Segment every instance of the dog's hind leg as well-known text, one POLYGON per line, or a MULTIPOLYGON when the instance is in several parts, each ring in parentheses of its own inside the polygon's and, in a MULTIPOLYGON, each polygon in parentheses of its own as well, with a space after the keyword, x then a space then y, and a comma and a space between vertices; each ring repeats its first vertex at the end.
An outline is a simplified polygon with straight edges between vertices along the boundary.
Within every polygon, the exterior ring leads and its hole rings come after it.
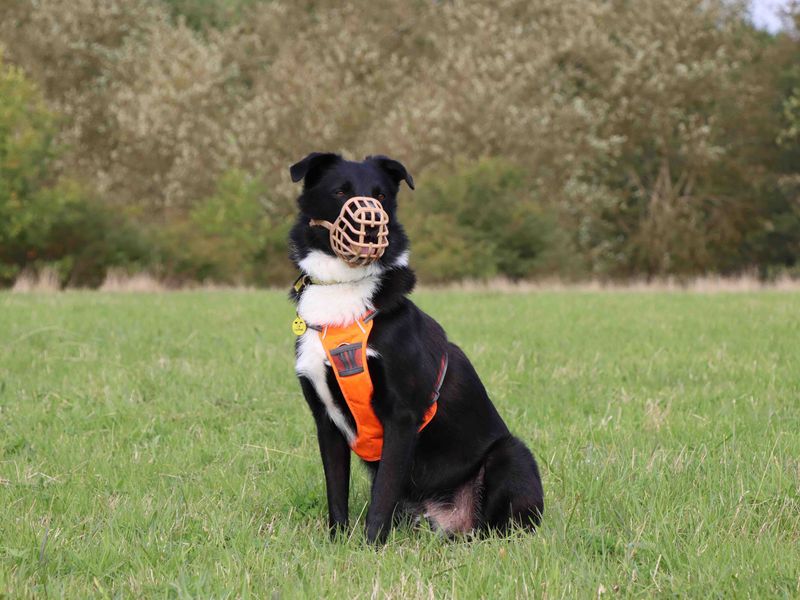
POLYGON ((487 454, 484 463, 484 477, 483 498, 480 514, 481 530, 488 531, 506 532, 512 523, 533 530, 540 523, 544 509, 543 489, 537 464, 529 449, 518 439, 512 436, 508 436, 494 443, 487 454))

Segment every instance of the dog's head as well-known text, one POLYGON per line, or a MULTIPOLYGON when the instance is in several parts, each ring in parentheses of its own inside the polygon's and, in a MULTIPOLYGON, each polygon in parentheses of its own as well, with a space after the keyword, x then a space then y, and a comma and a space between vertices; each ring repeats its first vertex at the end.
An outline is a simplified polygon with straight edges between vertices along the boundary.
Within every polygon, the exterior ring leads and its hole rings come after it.
POLYGON ((292 260, 299 266, 311 256, 335 257, 341 264, 353 270, 348 278, 365 269, 373 273, 405 261, 408 240, 397 219, 397 196, 401 182, 405 181, 412 190, 414 186, 412 177, 401 163, 385 156, 370 156, 361 162, 348 161, 336 154, 314 152, 290 167, 290 172, 293 182, 303 181, 303 189, 298 199, 299 216, 290 236, 292 260))

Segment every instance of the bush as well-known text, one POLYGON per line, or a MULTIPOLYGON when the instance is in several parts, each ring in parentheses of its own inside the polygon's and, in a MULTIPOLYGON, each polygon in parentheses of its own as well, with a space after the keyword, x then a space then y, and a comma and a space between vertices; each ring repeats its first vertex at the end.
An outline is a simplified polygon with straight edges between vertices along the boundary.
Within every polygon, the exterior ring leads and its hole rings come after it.
POLYGON ((51 187, 44 188, 29 197, 23 210, 15 211, 17 217, 12 225, 15 235, 6 236, 2 244, 3 284, 9 285, 20 272, 39 272, 48 266, 58 273, 61 284, 76 287, 96 287, 102 283, 109 268, 137 271, 147 270, 156 258, 152 241, 143 230, 122 214, 88 197, 84 188, 74 182, 63 181, 51 187))
POLYGON ((131 271, 147 270, 155 259, 154 244, 142 228, 129 219, 124 214, 88 197, 84 188, 73 182, 66 181, 40 191, 30 209, 39 217, 34 237, 28 240, 28 261, 24 268, 38 270, 45 266, 55 267, 60 276, 62 284, 74 287, 95 287, 101 284, 110 268, 131 271))
POLYGON ((55 267, 63 284, 78 285, 98 285, 102 281, 109 266, 147 265, 150 259, 149 248, 142 233, 125 216, 92 198, 83 187, 74 181, 56 178, 52 163, 57 154, 53 139, 56 118, 45 106, 40 93, 18 68, 4 65, 0 53, 0 285, 10 285, 22 271, 38 271, 46 266, 55 267))
POLYGON ((276 214, 269 202, 265 183, 241 170, 231 170, 219 179, 216 193, 196 205, 183 220, 173 226, 169 231, 162 252, 164 276, 180 281, 191 280, 235 284, 261 284, 286 281, 292 278, 292 266, 287 258, 286 241, 290 224, 288 219, 276 214))
POLYGON ((53 115, 46 109, 42 98, 33 84, 27 80, 20 69, 5 64, 0 48, 0 283, 10 283, 28 259, 29 244, 28 239, 36 236, 36 230, 40 227, 38 214, 31 205, 47 177, 45 166, 52 154, 53 115))
POLYGON ((485 159, 472 163, 465 163, 455 169, 421 177, 410 207, 404 209, 404 219, 413 243, 413 262, 424 280, 433 281, 500 276, 517 279, 559 272, 562 265, 568 265, 567 272, 575 270, 576 258, 558 225, 556 215, 540 201, 532 186, 530 175, 520 167, 499 159, 485 159))

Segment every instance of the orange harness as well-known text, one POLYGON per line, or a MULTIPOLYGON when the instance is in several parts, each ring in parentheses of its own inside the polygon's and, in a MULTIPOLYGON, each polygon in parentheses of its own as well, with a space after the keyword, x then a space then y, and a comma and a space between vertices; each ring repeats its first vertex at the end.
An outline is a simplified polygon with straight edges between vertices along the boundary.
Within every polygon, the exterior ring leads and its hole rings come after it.
MULTIPOLYGON (((328 326, 319 331, 319 336, 344 398, 353 416, 356 426, 356 437, 351 443, 351 449, 365 461, 376 461, 381 459, 383 443, 383 428, 372 407, 373 386, 369 373, 366 357, 367 341, 373 325, 372 320, 376 313, 372 311, 348 326, 338 327, 328 326)), ((431 398, 431 404, 424 416, 419 432, 432 420, 437 410, 439 392, 447 369, 447 354, 442 359, 436 386, 431 398)))

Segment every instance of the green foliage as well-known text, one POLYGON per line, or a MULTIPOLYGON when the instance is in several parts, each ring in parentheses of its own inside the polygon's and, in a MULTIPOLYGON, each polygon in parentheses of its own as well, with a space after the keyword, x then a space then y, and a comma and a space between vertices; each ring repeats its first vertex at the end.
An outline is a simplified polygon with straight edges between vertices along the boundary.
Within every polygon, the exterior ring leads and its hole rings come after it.
POLYGON ((52 154, 53 120, 35 86, 26 79, 19 68, 5 64, 0 50, 0 284, 12 281, 25 257, 24 241, 39 225, 38 221, 43 215, 33 206, 42 187, 46 181, 46 165, 52 154))
POLYGON ((97 285, 101 283, 109 266, 148 265, 148 249, 141 233, 109 206, 90 199, 85 189, 73 181, 55 178, 52 164, 56 154, 53 138, 55 120, 35 86, 29 82, 18 68, 4 64, 0 53, 0 284, 10 284, 19 273, 26 269, 35 271, 46 265, 55 267, 63 283, 74 285, 97 285))
POLYGON ((52 156, 52 137, 55 129, 53 115, 45 106, 44 101, 36 87, 24 75, 20 68, 5 63, 0 47, 0 174, 0 197, 7 211, 9 203, 22 203, 22 197, 40 188, 46 177, 46 167, 52 156))
POLYGON ((164 3, 169 11, 177 20, 184 19, 188 25, 199 31, 205 31, 211 28, 223 28, 239 23, 247 9, 257 5, 266 0, 164 0, 164 3))
MULTIPOLYGON (((142 265, 166 278, 273 283, 289 278, 282 241, 297 188, 289 183, 285 167, 314 149, 332 149, 353 157, 385 152, 405 162, 420 183, 417 195, 431 200, 434 213, 421 203, 405 213, 423 280, 438 281, 469 276, 630 278, 759 272, 766 276, 800 265, 800 143, 799 139, 800 41, 797 30, 774 35, 753 30, 740 3, 723 0, 622 0, 588 3, 584 0, 504 0, 463 3, 393 0, 378 3, 268 0, 40 0, 0 1, 0 41, 59 114, 55 120, 39 98, 25 106, 20 97, 39 94, 18 69, 5 79, 19 89, 3 101, 23 131, 13 168, 0 181, 6 191, 62 178, 82 182, 91 198, 112 211, 133 215, 153 242, 158 264, 142 265), (200 208, 217 196, 231 173, 249 174, 269 190, 268 227, 242 224, 250 213, 225 214, 212 232, 197 223, 217 219, 200 208), (448 179, 454 168, 477 187, 473 192, 448 179), (450 194, 462 201, 457 208, 447 203, 450 194), (227 222, 238 231, 221 232, 227 222), (57 164, 49 159, 57 145, 57 164)), ((217 200, 255 193, 246 187, 217 200)), ((800 25, 800 5, 794 4, 794 21, 800 25)))
POLYGON ((168 276, 180 279, 243 284, 259 284, 291 278, 292 268, 285 248, 289 225, 286 220, 272 214, 266 186, 262 181, 240 170, 232 170, 222 176, 215 194, 195 205, 188 214, 186 219, 174 226, 166 240, 165 253, 165 271, 168 276))
POLYGON ((783 111, 786 124, 786 128, 781 134, 780 141, 785 144, 796 143, 800 140, 800 87, 792 91, 794 92, 785 101, 783 105, 783 111))
POLYGON ((438 173, 430 173, 420 180, 409 206, 402 211, 413 242, 414 264, 423 279, 430 281, 442 281, 466 278, 486 278, 501 275, 515 280, 540 274, 557 249, 557 221, 551 209, 537 198, 531 187, 530 176, 521 168, 501 159, 485 159, 438 173))
MULTIPOLYGON (((769 40, 758 60, 744 71, 752 78, 757 78, 761 91, 757 100, 761 110, 747 110, 749 118, 739 126, 747 129, 748 138, 756 142, 740 157, 743 164, 746 160, 750 167, 745 169, 728 162, 728 174, 740 171, 743 175, 736 178, 737 189, 732 191, 731 195, 741 195, 743 189, 755 190, 755 198, 742 218, 747 220, 743 245, 752 266, 767 276, 786 270, 797 273, 800 266, 800 134, 800 106, 798 99, 800 80, 800 28, 793 33, 782 33, 769 40)), ((793 8, 796 26, 800 26, 800 4, 796 3, 793 8)))
POLYGON ((85 189, 73 182, 62 182, 52 187, 44 188, 30 198, 24 211, 15 211, 17 216, 25 218, 27 222, 23 224, 17 218, 17 235, 5 241, 4 246, 12 260, 5 264, 9 270, 39 270, 45 266, 55 267, 64 285, 79 286, 96 286, 102 283, 108 269, 113 267, 134 271, 149 267, 153 260, 152 246, 142 230, 122 215, 105 205, 87 198, 85 189))
POLYGON ((312 419, 293 374, 292 311, 284 292, 200 292, 181 293, 0 295, 0 589, 7 598, 388 598, 401 599, 541 598, 796 598, 800 571, 800 410, 797 366, 800 362, 800 296, 797 292, 721 293, 418 293, 415 299, 471 358, 502 418, 532 449, 541 467, 546 500, 545 519, 537 534, 452 541, 424 527, 400 526, 380 551, 364 544, 364 517, 371 484, 365 468, 354 459, 350 503, 351 533, 332 543, 328 538, 324 479, 312 419))

